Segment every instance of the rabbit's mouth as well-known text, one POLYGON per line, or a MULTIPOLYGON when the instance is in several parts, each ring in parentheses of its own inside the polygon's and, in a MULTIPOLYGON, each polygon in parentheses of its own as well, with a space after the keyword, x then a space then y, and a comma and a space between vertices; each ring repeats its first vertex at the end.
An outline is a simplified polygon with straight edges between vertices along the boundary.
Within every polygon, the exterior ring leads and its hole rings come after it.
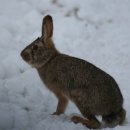
POLYGON ((31 60, 31 57, 28 52, 23 51, 22 53, 21 51, 21 56, 23 59, 25 61, 30 64, 31 60))
POLYGON ((21 56, 24 61, 30 65, 35 68, 38 68, 39 66, 40 65, 35 63, 36 61, 35 60, 35 56, 34 55, 30 55, 27 51, 23 51, 22 53, 21 51, 21 56), (34 63, 34 61, 35 61, 35 62, 34 63))

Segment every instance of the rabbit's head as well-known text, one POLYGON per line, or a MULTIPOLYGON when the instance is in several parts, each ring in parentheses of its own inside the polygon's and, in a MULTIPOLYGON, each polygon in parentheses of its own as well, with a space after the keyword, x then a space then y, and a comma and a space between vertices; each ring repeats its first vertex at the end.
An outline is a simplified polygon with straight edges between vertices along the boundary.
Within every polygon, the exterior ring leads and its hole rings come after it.
POLYGON ((42 33, 41 37, 39 37, 24 49, 21 53, 21 55, 24 61, 25 61, 32 66, 37 68, 41 67, 45 64, 52 58, 57 54, 57 50, 55 49, 52 39, 51 40, 53 33, 53 21, 51 16, 49 15, 48 15, 43 18, 42 29, 42 33))

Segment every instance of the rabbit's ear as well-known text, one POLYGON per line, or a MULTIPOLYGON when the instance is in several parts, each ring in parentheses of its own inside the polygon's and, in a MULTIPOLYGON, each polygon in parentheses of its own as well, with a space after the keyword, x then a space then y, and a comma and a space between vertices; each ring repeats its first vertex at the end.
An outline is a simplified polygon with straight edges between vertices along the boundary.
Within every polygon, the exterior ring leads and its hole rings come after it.
POLYGON ((53 34, 53 20, 51 16, 49 15, 48 15, 43 18, 42 29, 42 39, 43 37, 45 41, 47 38, 51 38, 53 34))

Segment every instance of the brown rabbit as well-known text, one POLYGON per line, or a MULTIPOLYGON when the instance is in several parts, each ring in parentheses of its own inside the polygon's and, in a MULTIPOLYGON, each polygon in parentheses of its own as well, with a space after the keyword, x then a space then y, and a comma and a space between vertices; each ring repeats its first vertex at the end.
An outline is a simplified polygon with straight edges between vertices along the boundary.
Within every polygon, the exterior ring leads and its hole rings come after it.
POLYGON ((124 122, 126 113, 123 107, 123 98, 120 90, 116 82, 111 76, 87 61, 66 55, 59 52, 55 47, 52 40, 53 30, 53 21, 51 16, 48 15, 44 17, 42 27, 42 36, 34 41, 21 52, 21 55, 24 60, 32 66, 36 68, 39 74, 41 79, 45 84, 49 90, 50 90, 55 94, 58 99, 58 103, 56 111, 57 112, 53 113, 58 115, 64 113, 69 99, 74 102, 84 117, 74 116, 70 119, 76 123, 81 123, 85 125, 89 128, 101 128, 104 121, 106 126, 113 127, 124 122), (96 115, 102 115, 102 122, 98 121, 96 118, 96 115))

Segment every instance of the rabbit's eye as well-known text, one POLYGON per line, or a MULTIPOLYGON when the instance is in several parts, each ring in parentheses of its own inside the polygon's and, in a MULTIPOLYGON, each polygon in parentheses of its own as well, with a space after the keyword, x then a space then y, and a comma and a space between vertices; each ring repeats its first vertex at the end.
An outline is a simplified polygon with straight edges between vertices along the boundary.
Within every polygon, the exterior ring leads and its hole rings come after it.
POLYGON ((36 45, 32 46, 33 51, 34 50, 37 50, 38 49, 38 45, 36 45))

